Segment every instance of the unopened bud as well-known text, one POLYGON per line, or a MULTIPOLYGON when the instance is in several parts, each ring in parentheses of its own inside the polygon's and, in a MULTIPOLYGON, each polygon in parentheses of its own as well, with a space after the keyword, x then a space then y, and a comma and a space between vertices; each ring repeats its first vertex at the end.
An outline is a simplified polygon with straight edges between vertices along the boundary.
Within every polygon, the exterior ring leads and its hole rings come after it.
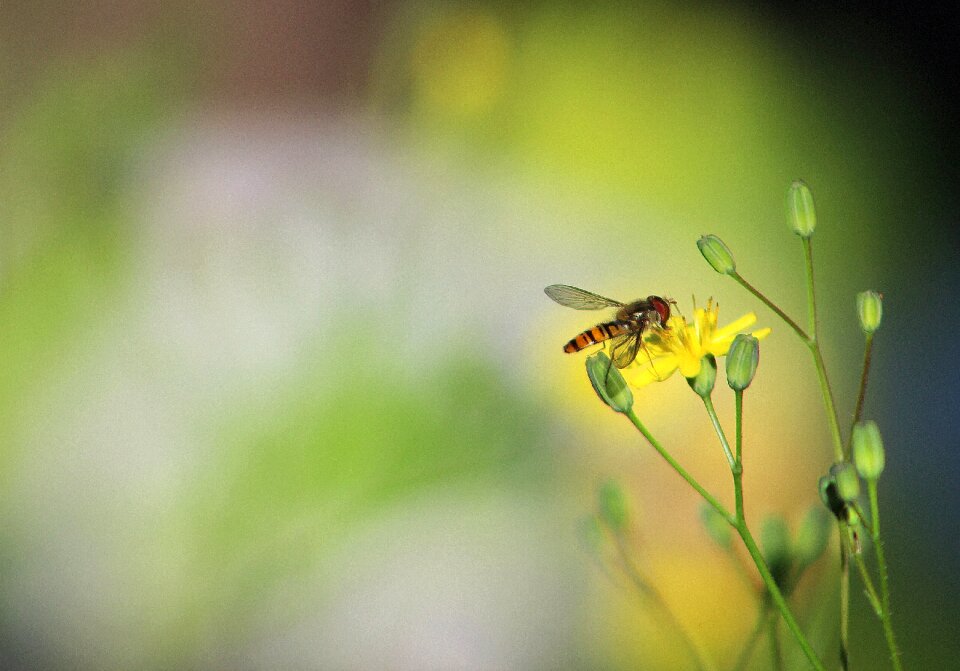
POLYGON ((788 191, 787 204, 789 221, 794 232, 805 239, 813 235, 816 225, 816 215, 812 193, 807 185, 802 180, 795 180, 788 191))
POLYGON ((626 499, 622 489, 617 482, 611 480, 604 483, 598 491, 598 499, 599 515, 602 521, 616 534, 622 533, 627 527, 629 516, 626 499))
POLYGON ((736 391, 742 391, 750 385, 755 374, 759 359, 759 343, 757 338, 748 334, 737 334, 727 354, 726 363, 726 374, 728 385, 736 391))
POLYGON ((711 395, 716 379, 717 369, 715 357, 711 354, 707 354, 701 361, 700 372, 694 377, 686 379, 691 388, 702 398, 706 399, 711 395))
POLYGON ((764 557, 778 585, 782 586, 784 579, 789 572, 789 568, 791 561, 790 535, 785 521, 780 516, 772 516, 763 520, 760 532, 761 545, 764 557))
POLYGON ((865 291, 858 294, 856 298, 857 309, 858 315, 862 330, 867 334, 873 334, 879 327, 882 320, 882 294, 874 291, 865 291))
POLYGON ((716 272, 729 275, 734 273, 736 269, 735 262, 731 252, 722 240, 715 235, 710 234, 700 237, 696 243, 702 255, 716 272))
POLYGON ((598 396, 612 409, 617 412, 626 413, 631 411, 633 404, 633 397, 632 392, 620 372, 602 351, 586 358, 586 370, 591 383, 598 396))
POLYGON ((801 523, 795 543, 795 553, 800 566, 808 566, 818 559, 824 551, 828 542, 830 531, 830 517, 824 509, 819 507, 812 507, 807 513, 801 523))
POLYGON ((818 487, 821 500, 826 508, 838 519, 846 520, 845 511, 847 507, 845 503, 838 493, 836 484, 832 476, 827 475, 820 477, 818 487))
POLYGON ((701 520, 709 536, 721 547, 726 549, 730 548, 732 540, 732 533, 730 525, 726 519, 709 504, 703 503, 701 507, 701 520))
POLYGON ((870 481, 878 479, 884 470, 885 464, 885 454, 882 439, 878 428, 875 422, 868 420, 854 425, 852 438, 854 458, 857 470, 864 479, 870 481))
POLYGON ((856 500, 860 493, 860 483, 856 470, 852 464, 848 462, 840 462, 832 465, 829 472, 836 484, 837 495, 845 502, 852 502, 856 500))

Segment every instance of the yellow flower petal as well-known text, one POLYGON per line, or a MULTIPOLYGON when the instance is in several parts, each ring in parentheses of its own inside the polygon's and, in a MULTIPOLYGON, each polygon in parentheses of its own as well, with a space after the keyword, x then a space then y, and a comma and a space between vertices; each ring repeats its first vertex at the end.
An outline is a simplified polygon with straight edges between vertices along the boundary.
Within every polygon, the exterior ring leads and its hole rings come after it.
MULTIPOLYGON (((705 308, 695 308, 692 322, 687 322, 684 317, 675 313, 664 328, 654 327, 645 336, 644 350, 639 354, 635 362, 621 371, 631 386, 637 387, 668 379, 677 369, 686 378, 694 377, 700 372, 702 359, 707 353, 718 357, 726 355, 736 335, 755 323, 756 315, 750 312, 722 328, 717 328, 719 308, 710 299, 705 308)), ((768 327, 752 332, 756 338, 766 337, 771 331, 768 327)))
POLYGON ((750 312, 724 327, 714 332, 714 339, 723 339, 729 337, 732 339, 735 335, 753 324, 757 320, 755 313, 750 312))
MULTIPOLYGON (((663 381, 672 375, 678 366, 677 357, 669 355, 639 364, 639 363, 629 366, 621 371, 628 383, 636 388, 655 382, 663 381)), ((642 352, 639 356, 643 356, 642 352)))

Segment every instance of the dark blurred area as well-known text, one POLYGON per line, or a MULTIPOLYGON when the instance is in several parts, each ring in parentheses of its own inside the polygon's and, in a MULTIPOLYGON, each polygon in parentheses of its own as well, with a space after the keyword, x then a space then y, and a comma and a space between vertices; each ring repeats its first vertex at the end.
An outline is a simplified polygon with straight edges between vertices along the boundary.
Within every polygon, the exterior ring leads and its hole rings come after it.
MULTIPOLYGON (((626 299, 653 291, 721 300, 724 322, 753 309, 775 331, 763 347, 767 381, 757 395, 751 500, 758 515, 779 511, 794 522, 816 498, 815 482, 831 463, 812 367, 775 317, 704 267, 693 242, 713 232, 731 244, 744 271, 802 315, 801 255, 783 220, 783 195, 792 178, 805 178, 818 200, 817 278, 828 364, 848 419, 862 347, 853 319, 853 293, 870 287, 885 294, 866 411, 883 429, 888 460, 880 491, 897 629, 907 669, 952 668, 960 652, 954 629, 960 590, 960 389, 951 384, 960 250, 960 10, 958 6, 717 2, 590 7, 575 3, 179 2, 41 2, 0 3, 0 666, 11 669, 310 668, 338 669, 681 668, 645 607, 613 588, 577 544, 576 529, 599 481, 616 474, 635 491, 645 564, 689 628, 709 630, 704 644, 727 669, 754 617, 729 618, 730 605, 753 607, 697 526, 696 499, 594 399, 578 361, 559 348, 583 324, 542 297, 542 286, 560 281, 626 299)), ((638 392, 640 407, 713 489, 730 487, 716 460, 690 447, 705 438, 680 379, 638 392)), ((798 597, 799 609, 833 669, 833 570, 830 559, 798 597)), ((851 669, 885 668, 882 633, 854 579, 851 669)))

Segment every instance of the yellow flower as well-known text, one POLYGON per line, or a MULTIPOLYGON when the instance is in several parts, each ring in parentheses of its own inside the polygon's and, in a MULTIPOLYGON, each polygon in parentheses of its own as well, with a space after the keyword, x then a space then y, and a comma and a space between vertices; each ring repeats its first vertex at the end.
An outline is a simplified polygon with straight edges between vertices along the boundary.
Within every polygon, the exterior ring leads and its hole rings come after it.
MULTIPOLYGON (((737 334, 752 325, 756 320, 756 315, 751 312, 721 328, 717 328, 718 308, 710 299, 705 308, 696 308, 691 324, 682 316, 673 314, 668 321, 666 328, 652 328, 645 337, 644 348, 638 355, 634 362, 622 370, 627 382, 636 388, 653 382, 665 380, 677 370, 686 378, 695 377, 700 371, 702 357, 710 353, 717 357, 725 355, 737 334)), ((770 327, 751 332, 756 337, 761 340, 771 332, 770 327)))

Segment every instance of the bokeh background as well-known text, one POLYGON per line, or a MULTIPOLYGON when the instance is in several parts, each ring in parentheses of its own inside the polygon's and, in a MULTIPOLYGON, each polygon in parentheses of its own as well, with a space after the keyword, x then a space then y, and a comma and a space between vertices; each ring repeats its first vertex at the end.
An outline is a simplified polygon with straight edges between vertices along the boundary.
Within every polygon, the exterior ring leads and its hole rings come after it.
MULTIPOLYGON (((637 562, 722 668, 730 668, 754 620, 753 596, 698 524, 698 500, 621 419, 599 404, 584 377, 582 357, 562 355, 561 345, 595 317, 551 304, 541 288, 562 281, 625 300, 655 292, 673 296, 686 313, 713 296, 725 322, 751 310, 775 332, 763 343, 761 371, 747 401, 746 494, 751 521, 782 514, 794 527, 816 499, 815 483, 832 458, 814 376, 803 348, 770 313, 702 263, 694 240, 712 231, 732 246, 744 275, 801 318, 804 304, 801 249, 785 224, 783 201, 790 180, 803 177, 815 192, 820 222, 814 242, 825 349, 843 418, 852 412, 861 349, 852 296, 866 287, 885 292, 885 312, 866 409, 885 433, 888 467, 880 486, 896 620, 907 669, 956 668, 960 553, 956 293, 960 289, 957 108, 960 20, 956 8, 798 7, 791 3, 641 3, 633 8, 579 3, 134 2, 3 2, 0 13, 0 665, 12 669, 683 669, 691 664, 649 603, 604 576, 578 538, 579 521, 594 509, 596 486, 613 476, 629 491, 637 562)), ((706 418, 680 378, 638 391, 638 413, 699 479, 730 503, 729 475, 706 418)), ((795 607, 827 659, 833 662, 835 546, 798 588, 795 607)), ((854 579, 852 652, 855 668, 883 668, 883 640, 854 579)), ((788 642, 790 668, 805 667, 788 642)))

